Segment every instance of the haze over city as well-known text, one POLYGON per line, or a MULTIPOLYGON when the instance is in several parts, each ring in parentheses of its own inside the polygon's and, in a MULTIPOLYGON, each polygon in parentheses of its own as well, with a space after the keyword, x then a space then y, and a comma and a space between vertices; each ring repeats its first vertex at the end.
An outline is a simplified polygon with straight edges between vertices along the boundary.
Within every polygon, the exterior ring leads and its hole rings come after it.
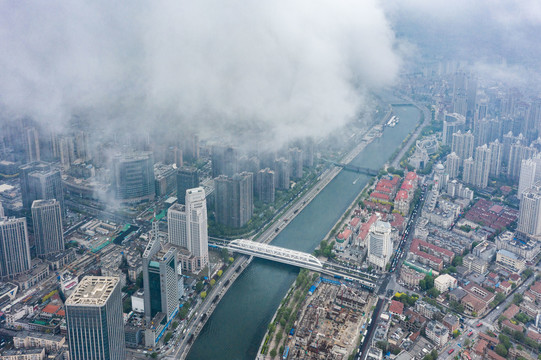
POLYGON ((209 1, 136 0, 126 4, 100 0, 91 2, 0 2, 0 360, 42 360, 46 358, 82 360, 204 359, 245 360, 301 359, 372 360, 541 359, 541 3, 533 0, 383 1, 209 1))

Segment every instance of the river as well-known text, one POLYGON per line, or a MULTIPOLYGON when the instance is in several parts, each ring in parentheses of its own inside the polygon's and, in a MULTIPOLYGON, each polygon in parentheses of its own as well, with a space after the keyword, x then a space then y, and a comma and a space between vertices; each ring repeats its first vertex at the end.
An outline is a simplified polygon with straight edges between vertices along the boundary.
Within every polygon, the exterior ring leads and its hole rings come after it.
MULTIPOLYGON (((298 269, 290 266, 259 259, 255 259, 233 284, 205 325, 187 357, 188 360, 251 360, 255 359, 261 341, 266 331, 267 325, 298 273, 298 269)), ((275 245, 311 253, 365 186, 370 177, 347 171, 342 171, 328 184, 306 208, 291 221, 288 225, 271 243, 275 245)), ((404 139, 415 127, 422 117, 420 111, 412 106, 396 106, 393 113, 401 119, 395 127, 385 127, 383 136, 374 140, 350 163, 354 165, 376 169, 381 168, 404 139)))

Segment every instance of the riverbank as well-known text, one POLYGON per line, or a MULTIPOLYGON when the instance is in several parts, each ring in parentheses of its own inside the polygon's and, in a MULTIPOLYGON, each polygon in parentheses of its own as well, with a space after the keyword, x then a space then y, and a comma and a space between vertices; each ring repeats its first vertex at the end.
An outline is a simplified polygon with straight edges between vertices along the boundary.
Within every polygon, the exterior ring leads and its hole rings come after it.
MULTIPOLYGON (((269 355, 269 351, 261 351, 277 347, 272 341, 269 345, 267 341, 272 340, 272 333, 274 330, 270 325, 274 324, 278 313, 285 303, 288 304, 290 297, 296 286, 296 281, 289 289, 280 306, 275 313, 264 337, 259 347, 256 359, 274 359, 269 355)), ((352 210, 357 207, 358 202, 362 199, 363 193, 374 184, 369 181, 357 195, 331 229, 328 231, 323 240, 331 240, 334 236, 336 231, 342 228, 348 221, 352 210)), ((421 111, 421 118, 414 130, 408 134, 407 140, 402 142, 398 152, 394 152, 382 168, 386 167, 388 163, 395 161, 403 150, 408 148, 408 145, 418 137, 422 128, 426 122, 426 116, 423 112, 423 109, 416 105, 411 104, 421 111)), ((343 163, 349 163, 364 150, 366 146, 377 138, 371 138, 370 141, 363 141, 351 151, 352 156, 347 155, 342 159, 343 163)), ((383 119, 383 122, 390 118, 393 113, 391 109, 383 119)), ((373 127, 379 125, 374 123, 373 127)))

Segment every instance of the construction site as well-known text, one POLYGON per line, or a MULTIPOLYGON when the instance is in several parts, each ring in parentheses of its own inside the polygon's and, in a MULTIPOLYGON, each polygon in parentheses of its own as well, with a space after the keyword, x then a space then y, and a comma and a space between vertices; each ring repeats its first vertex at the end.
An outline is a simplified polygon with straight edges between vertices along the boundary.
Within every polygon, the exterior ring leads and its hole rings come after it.
POLYGON ((294 327, 290 332, 285 344, 283 358, 324 359, 346 359, 355 352, 359 345, 360 338, 368 324, 372 306, 376 303, 378 298, 366 291, 345 285, 334 279, 319 278, 311 289, 303 304, 300 315, 294 327))

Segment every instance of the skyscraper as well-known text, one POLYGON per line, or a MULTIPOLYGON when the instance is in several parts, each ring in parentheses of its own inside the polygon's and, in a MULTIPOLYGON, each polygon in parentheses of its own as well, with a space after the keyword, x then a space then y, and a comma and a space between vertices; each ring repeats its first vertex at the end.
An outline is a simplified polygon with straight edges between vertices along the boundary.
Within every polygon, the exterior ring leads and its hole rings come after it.
POLYGON ((290 170, 289 161, 283 158, 278 158, 280 159, 275 160, 274 164, 275 180, 275 188, 282 190, 288 190, 290 185, 290 170))
POLYGON ((128 154, 119 154, 113 157, 112 178, 113 176, 112 188, 116 199, 122 202, 129 203, 135 203, 145 201, 152 201, 155 197, 155 186, 153 152, 136 152, 128 154))
POLYGON ((186 190, 198 187, 199 185, 199 177, 197 169, 193 167, 182 167, 178 169, 177 176, 177 198, 179 204, 185 204, 186 190))
POLYGON ((443 134, 442 141, 444 145, 452 145, 452 137, 453 133, 457 132, 460 130, 464 130, 466 120, 464 116, 454 113, 447 113, 444 115, 443 130, 443 134))
POLYGON ((535 183, 536 167, 537 163, 531 159, 522 160, 520 171, 520 173, 517 196, 520 201, 522 195, 524 191, 531 188, 535 183))
POLYGON ((238 172, 238 151, 234 148, 226 146, 220 145, 214 145, 211 150, 212 152, 211 156, 212 168, 212 175, 214 178, 220 175, 232 176, 238 172))
POLYGON ((20 166, 20 177, 23 206, 24 210, 30 210, 34 200, 51 199, 56 199, 60 204, 63 215, 65 212, 63 191, 62 188, 62 183, 60 171, 52 168, 50 164, 42 162, 34 162, 20 166))
POLYGON ((369 234, 368 247, 368 262, 380 270, 385 270, 387 264, 390 260, 392 254, 393 248, 391 237, 391 227, 389 223, 378 220, 376 223, 371 226, 369 234))
POLYGON ((463 171, 462 178, 463 182, 471 184, 473 183, 474 175, 474 161, 471 157, 465 160, 464 159, 463 168, 464 166, 463 171))
POLYGON ((164 313, 168 322, 176 315, 179 306, 178 289, 177 258, 177 251, 176 247, 170 244, 161 242, 158 238, 153 236, 149 242, 143 254, 143 276, 145 317, 148 323, 159 313, 164 313))
POLYGON ((460 164, 461 160, 456 153, 453 152, 448 155, 447 154, 445 165, 447 172, 448 173, 450 178, 457 178, 459 174, 460 164))
POLYGON ((520 167, 522 163, 522 160, 527 159, 533 157, 536 153, 536 149, 532 147, 525 146, 518 143, 511 145, 509 154, 508 171, 508 176, 514 179, 518 179, 520 175, 520 167))
POLYGON ((466 159, 473 156, 474 152, 474 142, 475 140, 473 134, 469 131, 465 133, 459 131, 453 134, 452 139, 452 151, 456 153, 461 159, 466 159))
POLYGON ((26 157, 27 162, 41 161, 40 150, 39 135, 35 127, 26 127, 24 130, 24 142, 26 157))
POLYGON ((517 230, 530 235, 541 235, 541 182, 536 182, 531 188, 524 190, 520 203, 518 225, 517 230))
POLYGON ((27 271, 31 268, 31 260, 26 221, 26 218, 8 218, 4 217, 0 219, 0 278, 9 278, 27 271))
POLYGON ((303 151, 298 148, 291 148, 288 153, 289 157, 290 169, 290 173, 293 178, 298 179, 302 178, 303 174, 303 151))
POLYGON ((273 203, 275 200, 275 172, 267 168, 262 170, 261 170, 256 174, 255 185, 255 193, 259 200, 265 203, 273 203))
POLYGON ((488 185, 488 180, 490 168, 491 160, 491 151, 485 143, 484 145, 477 147, 475 153, 472 184, 480 188, 486 188, 488 185))
POLYGON ((215 179, 215 190, 216 194, 215 207, 215 214, 217 223, 234 228, 238 228, 244 226, 251 218, 253 214, 253 174, 244 172, 240 174, 237 174, 230 178, 226 176, 220 176, 215 179))
POLYGON ((60 203, 54 199, 50 199, 46 200, 37 200, 33 202, 31 210, 32 214, 34 236, 36 248, 36 252, 38 256, 46 256, 64 250, 64 244, 62 222, 62 217, 60 203))
POLYGON ((497 139, 489 144, 489 148, 491 151, 491 156, 490 175, 495 176, 501 176, 501 166, 503 158, 503 146, 501 142, 497 139))
POLYGON ((196 264, 195 269, 188 269, 192 271, 202 270, 208 263, 208 237, 207 212, 205 190, 201 187, 186 190, 186 205, 176 204, 170 207, 168 211, 168 223, 169 243, 186 248, 195 258, 196 264))
POLYGON ((125 338, 121 292, 119 279, 115 277, 86 276, 78 285, 65 304, 70 359, 77 360, 126 360, 125 338))

